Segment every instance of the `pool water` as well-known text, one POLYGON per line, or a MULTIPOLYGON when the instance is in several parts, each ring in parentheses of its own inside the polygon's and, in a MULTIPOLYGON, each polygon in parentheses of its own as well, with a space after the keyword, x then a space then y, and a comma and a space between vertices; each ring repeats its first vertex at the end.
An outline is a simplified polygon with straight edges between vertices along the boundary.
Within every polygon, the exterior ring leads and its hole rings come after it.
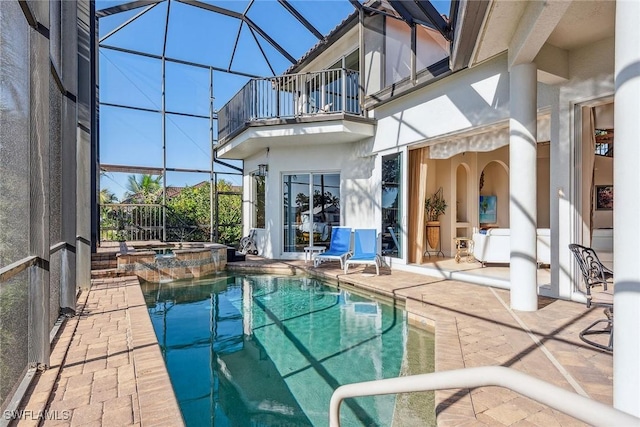
MULTIPOLYGON (((143 290, 152 321, 185 422, 189 426, 324 426, 328 424, 329 400, 334 389, 343 384, 433 371, 433 334, 408 325, 404 311, 396 307, 341 290, 315 279, 302 276, 242 275, 226 275, 199 281, 143 284, 143 290)), ((433 393, 416 393, 408 395, 388 395, 345 400, 341 409, 341 425, 352 426, 434 425, 433 393)))

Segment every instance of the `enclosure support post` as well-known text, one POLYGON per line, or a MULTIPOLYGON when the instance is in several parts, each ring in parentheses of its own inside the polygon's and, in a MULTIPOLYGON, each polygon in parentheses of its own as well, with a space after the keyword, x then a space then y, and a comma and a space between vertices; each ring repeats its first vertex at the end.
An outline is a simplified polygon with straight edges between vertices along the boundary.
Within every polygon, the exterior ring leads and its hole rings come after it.
POLYGON ((210 167, 210 223, 209 238, 210 242, 214 242, 213 225, 214 227, 214 193, 215 189, 214 168, 214 147, 215 143, 214 139, 213 118, 214 102, 213 79, 213 69, 210 67, 210 78, 209 85, 210 105, 209 107, 210 117, 210 167))
POLYGON ((162 142, 163 162, 162 171, 163 181, 162 204, 162 241, 166 242, 167 238, 166 227, 166 207, 167 199, 166 201, 167 179, 167 154, 166 156, 167 149, 166 145, 167 141, 166 134, 166 62, 163 54, 161 62, 162 75, 161 90, 161 104, 162 126, 162 142))

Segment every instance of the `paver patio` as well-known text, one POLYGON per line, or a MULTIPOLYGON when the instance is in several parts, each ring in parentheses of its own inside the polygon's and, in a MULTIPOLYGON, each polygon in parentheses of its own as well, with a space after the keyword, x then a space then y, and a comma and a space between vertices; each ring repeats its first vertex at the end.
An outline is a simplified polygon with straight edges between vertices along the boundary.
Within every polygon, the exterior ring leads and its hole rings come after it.
MULTIPOLYGON (((326 263, 315 269, 302 261, 282 262, 252 258, 245 263, 233 263, 230 268, 239 271, 261 270, 286 274, 303 271, 338 282, 338 286, 355 286, 365 291, 392 297, 404 302, 412 320, 436 329, 435 363, 437 371, 488 365, 498 365, 510 367, 607 404, 612 405, 612 355, 588 346, 578 339, 578 332, 589 323, 602 315, 597 309, 589 310, 582 304, 539 297, 539 311, 530 313, 510 311, 508 291, 383 268, 379 277, 371 273, 375 268, 353 268, 345 276, 337 263, 326 263)), ((152 327, 137 279, 133 277, 94 280, 88 295, 82 295, 79 307, 80 316, 71 319, 64 325, 53 350, 51 368, 39 376, 25 409, 37 411, 47 410, 70 415, 68 419, 47 421, 43 425, 181 425, 182 420, 152 327)), ((447 390, 435 392, 438 426, 480 425, 549 426, 584 425, 578 421, 508 390, 495 387, 485 387, 471 390, 447 390)), ((19 425, 36 425, 38 421, 22 420, 19 425)))
MULTIPOLYGON (((94 279, 89 292, 81 296, 77 311, 79 315, 65 324, 52 353, 50 369, 40 375, 25 406, 32 413, 44 413, 55 419, 43 421, 42 425, 87 426, 178 426, 183 424, 181 415, 147 311, 137 277, 124 277, 109 279, 94 279)), ((19 421, 18 426, 38 425, 38 420, 29 418, 19 421)))

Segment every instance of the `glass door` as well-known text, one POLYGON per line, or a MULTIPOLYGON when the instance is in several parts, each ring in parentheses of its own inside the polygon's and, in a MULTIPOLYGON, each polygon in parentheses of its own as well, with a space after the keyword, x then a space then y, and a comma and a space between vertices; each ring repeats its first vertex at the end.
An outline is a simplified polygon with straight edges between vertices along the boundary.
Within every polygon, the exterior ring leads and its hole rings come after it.
POLYGON ((402 232, 401 225, 401 203, 402 187, 401 183, 402 171, 402 157, 400 152, 394 154, 382 157, 382 194, 381 198, 382 208, 382 251, 383 255, 398 258, 402 258, 401 247, 402 232))
POLYGON ((314 245, 324 246, 329 247, 332 227, 340 225, 340 174, 313 174, 313 226, 314 232, 312 237, 314 245))
POLYGON ((284 245, 284 252, 302 252, 304 247, 310 245, 309 240, 309 231, 311 228, 311 219, 309 216, 309 210, 310 178, 309 174, 299 174, 295 175, 283 175, 283 181, 284 233, 283 237, 284 245))
POLYGON ((283 222, 284 226, 283 231, 283 252, 303 252, 304 247, 311 246, 329 246, 332 227, 340 225, 340 174, 327 174, 318 173, 314 174, 283 175, 283 222))

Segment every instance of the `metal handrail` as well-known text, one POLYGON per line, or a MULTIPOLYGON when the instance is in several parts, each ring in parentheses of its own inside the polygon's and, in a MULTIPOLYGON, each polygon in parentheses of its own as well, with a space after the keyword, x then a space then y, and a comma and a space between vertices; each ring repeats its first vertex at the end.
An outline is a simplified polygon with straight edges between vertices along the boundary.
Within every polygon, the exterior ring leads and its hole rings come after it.
POLYGON ((340 427, 339 411, 342 400, 353 397, 427 391, 445 389, 474 388, 488 386, 497 386, 509 389, 591 425, 600 426, 638 426, 640 422, 639 418, 599 402, 566 390, 516 370, 499 366, 486 366, 393 378, 381 380, 348 384, 338 387, 333 393, 330 403, 330 427, 340 427))
MULTIPOLYGON (((8 280, 30 267, 40 263, 46 264, 48 262, 37 256, 29 256, 12 263, 4 267, 0 268, 0 283, 8 280)), ((66 248, 75 251, 75 247, 65 242, 60 242, 50 247, 50 255, 64 248, 66 248)))
POLYGON ((274 77, 249 80, 218 112, 218 140, 222 141, 249 122, 258 120, 292 118, 332 113, 343 113, 361 115, 360 100, 359 72, 343 68, 336 68, 322 71, 283 75, 274 77))
POLYGON ((0 282, 6 281, 23 271, 32 266, 37 264, 41 258, 36 256, 29 256, 4 267, 0 268, 0 282))

